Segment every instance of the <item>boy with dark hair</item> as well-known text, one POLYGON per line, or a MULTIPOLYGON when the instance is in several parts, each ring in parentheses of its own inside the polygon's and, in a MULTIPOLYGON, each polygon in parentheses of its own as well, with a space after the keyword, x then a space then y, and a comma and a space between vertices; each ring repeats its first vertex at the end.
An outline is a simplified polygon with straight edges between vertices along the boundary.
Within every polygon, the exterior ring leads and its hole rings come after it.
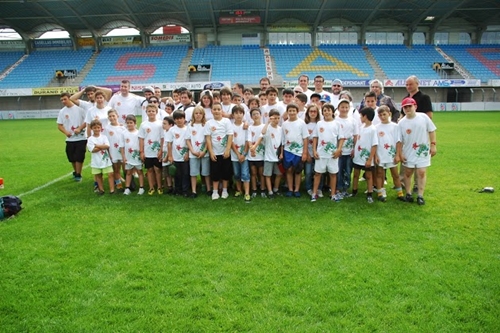
POLYGON ((365 169, 365 177, 367 184, 367 203, 373 203, 372 193, 373 191, 373 177, 375 169, 375 158, 378 142, 376 129, 372 124, 375 114, 374 108, 366 107, 360 110, 361 122, 365 125, 360 130, 359 136, 354 150, 353 167, 354 167, 353 186, 352 195, 354 196, 357 194, 360 171, 365 169))
POLYGON ((174 163, 176 170, 174 182, 175 192, 176 195, 182 195, 187 198, 190 185, 189 151, 186 141, 187 129, 185 122, 185 116, 184 112, 178 110, 173 113, 174 126, 170 128, 166 135, 166 140, 168 143, 168 162, 174 163))
POLYGON ((66 138, 66 154, 68 161, 73 165, 73 179, 79 183, 82 179, 81 172, 83 167, 83 163, 85 159, 85 155, 87 140, 84 129, 86 128, 85 117, 85 110, 75 105, 70 99, 70 94, 66 92, 60 95, 60 100, 64 106, 60 111, 57 120, 58 130, 64 134, 66 138))

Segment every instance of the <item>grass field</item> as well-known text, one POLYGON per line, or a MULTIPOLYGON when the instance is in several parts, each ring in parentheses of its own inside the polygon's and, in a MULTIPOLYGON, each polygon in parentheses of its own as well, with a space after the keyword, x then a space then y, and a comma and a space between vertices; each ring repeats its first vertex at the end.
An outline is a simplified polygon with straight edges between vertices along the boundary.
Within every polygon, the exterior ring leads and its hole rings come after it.
POLYGON ((386 203, 367 204, 363 195, 336 203, 324 199, 312 204, 305 195, 301 198, 255 199, 250 205, 234 198, 212 202, 207 196, 194 199, 165 196, 97 196, 93 193, 90 169, 85 169, 83 183, 74 183, 69 176, 71 170, 64 153, 64 136, 57 131, 55 120, 0 121, 0 175, 6 182, 0 195, 22 194, 25 208, 16 218, 0 223, 0 332, 422 332, 500 332, 500 238, 498 193, 477 193, 486 185, 500 190, 500 147, 500 113, 436 113, 438 152, 429 171, 425 206, 399 202, 392 198, 386 203), (30 191, 64 175, 68 176, 34 192, 30 191))

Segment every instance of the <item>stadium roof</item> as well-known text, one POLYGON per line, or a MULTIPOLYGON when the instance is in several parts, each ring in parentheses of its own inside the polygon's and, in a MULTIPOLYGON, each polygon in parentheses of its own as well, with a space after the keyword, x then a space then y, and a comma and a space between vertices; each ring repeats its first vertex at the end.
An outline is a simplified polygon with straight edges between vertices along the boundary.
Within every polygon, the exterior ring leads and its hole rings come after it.
POLYGON ((180 25, 192 31, 198 28, 211 28, 218 29, 220 17, 241 14, 260 18, 257 26, 264 28, 289 20, 304 24, 314 30, 319 26, 345 25, 366 28, 375 26, 382 27, 387 26, 391 32, 398 28, 407 29, 427 28, 433 30, 458 28, 484 30, 486 26, 500 23, 500 1, 496 0, 323 0, 242 0, 236 1, 216 0, 51 0, 0 0, 0 28, 13 28, 25 39, 32 39, 54 29, 67 30, 72 36, 101 36, 107 34, 110 30, 125 26, 134 27, 149 34, 162 26, 170 24, 180 25), (425 19, 434 16, 433 20, 425 19))

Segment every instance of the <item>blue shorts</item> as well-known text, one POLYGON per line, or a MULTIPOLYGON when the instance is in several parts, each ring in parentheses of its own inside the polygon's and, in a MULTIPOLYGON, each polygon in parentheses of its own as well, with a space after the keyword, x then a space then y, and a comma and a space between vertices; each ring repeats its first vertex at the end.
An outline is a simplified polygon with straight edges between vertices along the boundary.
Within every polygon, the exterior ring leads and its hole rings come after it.
POLYGON ((292 167, 294 168, 296 173, 298 173, 302 172, 303 166, 302 159, 301 161, 301 156, 298 156, 290 152, 284 150, 284 154, 283 165, 285 169, 288 169, 292 167))

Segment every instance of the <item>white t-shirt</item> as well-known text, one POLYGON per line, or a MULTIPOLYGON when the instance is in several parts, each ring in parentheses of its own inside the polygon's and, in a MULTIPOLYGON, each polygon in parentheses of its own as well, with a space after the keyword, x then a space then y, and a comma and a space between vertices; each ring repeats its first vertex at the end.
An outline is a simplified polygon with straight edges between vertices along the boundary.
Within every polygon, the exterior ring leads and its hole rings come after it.
POLYGON ((146 158, 158 158, 158 153, 162 148, 162 140, 164 137, 164 131, 162 126, 162 122, 158 121, 152 122, 148 121, 141 124, 139 130, 138 138, 144 139, 144 153, 146 158))
POLYGON ((172 155, 174 162, 184 162, 184 155, 189 151, 186 141, 186 136, 188 132, 187 126, 180 128, 176 125, 169 129, 166 136, 165 141, 172 143, 172 155))
POLYGON ((63 107, 58 114, 57 123, 63 125, 64 129, 72 134, 71 137, 67 137, 66 140, 68 142, 73 142, 77 141, 86 140, 87 138, 85 128, 79 134, 75 134, 74 130, 79 127, 85 122, 85 118, 86 114, 85 110, 75 105, 71 107, 63 107))
POLYGON ((120 94, 114 94, 109 101, 108 106, 114 109, 118 112, 120 122, 125 123, 126 117, 128 114, 137 115, 138 111, 141 107, 141 100, 140 96, 130 94, 124 97, 120 94))
POLYGON ((338 122, 345 140, 342 149, 342 155, 350 155, 354 148, 354 137, 359 134, 359 128, 356 123, 353 117, 343 118, 337 117, 334 122, 338 122))
POLYGON ((223 155, 228 143, 228 136, 233 134, 233 132, 230 120, 227 118, 223 118, 219 120, 212 119, 207 122, 205 128, 205 135, 211 137, 206 139, 210 139, 212 144, 213 153, 216 155, 223 155))
POLYGON ((102 130, 100 131, 104 132, 104 129, 108 126, 109 122, 108 117, 108 111, 112 108, 108 106, 106 106, 101 109, 96 106, 91 108, 87 111, 85 121, 88 127, 89 125, 90 127, 91 121, 95 120, 99 120, 100 121, 102 125, 102 130))
MULTIPOLYGON (((236 145, 236 147, 240 154, 244 154, 245 146, 246 146, 247 130, 244 129, 244 124, 242 123, 239 125, 235 125, 233 122, 232 126, 233 130, 233 145, 236 145)), ((231 161, 239 161, 237 156, 235 152, 231 149, 231 161)))
POLYGON ((94 103, 87 101, 82 100, 78 99, 79 105, 77 105, 86 111, 90 110, 90 109, 96 105, 96 103, 94 103))
MULTIPOLYGON (((354 153, 353 163, 359 165, 364 166, 369 157, 371 153, 371 148, 378 145, 377 132, 376 128, 372 125, 368 126, 369 127, 364 127, 360 130, 359 137, 357 141, 354 153)), ((373 158, 371 166, 374 166, 374 160, 373 158)))
POLYGON ((318 123, 316 122, 309 122, 306 126, 309 134, 308 141, 308 153, 312 156, 313 151, 312 149, 313 139, 313 135, 314 131, 317 126, 318 123))
POLYGON ((164 138, 164 140, 162 150, 162 166, 167 166, 171 164, 169 162, 165 162, 163 161, 168 155, 168 143, 166 139, 168 134, 168 131, 163 130, 164 138))
MULTIPOLYGON (((206 149, 205 125, 203 125, 200 123, 196 123, 192 124, 187 124, 187 131, 185 139, 190 140, 193 150, 197 153, 206 149)), ((189 156, 191 158, 197 158, 190 151, 189 156)), ((205 158, 209 156, 208 154, 205 154, 205 158)))
POLYGON ((112 161, 115 163, 122 160, 122 157, 120 151, 120 143, 122 140, 123 132, 126 131, 125 127, 121 125, 115 126, 108 124, 104 130, 103 134, 107 137, 110 145, 109 151, 112 161))
POLYGON ((377 155, 380 161, 380 164, 394 163, 394 159, 396 154, 396 144, 401 141, 401 136, 399 128, 397 124, 391 122, 387 124, 380 124, 376 126, 378 138, 377 155))
POLYGON ((122 140, 120 143, 120 147, 123 147, 127 164, 137 166, 141 166, 142 162, 140 156, 139 138, 138 137, 139 132, 135 128, 135 130, 131 132, 125 129, 122 134, 122 140))
POLYGON ((88 138, 87 145, 88 150, 91 152, 91 167, 101 169, 111 166, 112 164, 110 156, 108 150, 100 150, 96 152, 92 152, 96 145, 104 145, 104 144, 109 146, 109 141, 105 135, 99 135, 99 137, 92 136, 88 138))
POLYGON ((263 139, 265 149, 264 161, 273 162, 279 162, 279 154, 278 149, 282 143, 282 136, 283 134, 282 129, 279 125, 275 128, 269 125, 265 134, 260 135, 263 139))
POLYGON ((328 121, 321 120, 317 124, 312 135, 313 137, 317 137, 318 139, 316 150, 320 158, 333 158, 333 153, 337 150, 338 144, 338 140, 343 138, 343 134, 339 123, 333 120, 332 121, 328 121))
POLYGON ((280 116, 280 120, 279 124, 283 124, 283 114, 285 113, 286 109, 281 103, 277 103, 273 105, 268 104, 262 107, 261 106, 262 124, 267 124, 269 120, 269 114, 270 110, 275 109, 279 110, 280 116))
MULTIPOLYGON (((250 145, 254 145, 257 141, 260 136, 261 136, 263 127, 266 126, 263 124, 259 124, 261 125, 253 125, 249 126, 247 133, 247 141, 248 141, 250 145)), ((265 147, 262 141, 256 149, 255 157, 250 153, 247 158, 250 161, 263 161, 264 159, 265 147)))
POLYGON ((302 156, 303 150, 303 140, 309 138, 309 133, 306 125, 304 121, 300 119, 296 119, 298 120, 292 121, 288 120, 284 122, 282 127, 283 133, 283 140, 284 150, 292 153, 298 156, 302 156))
POLYGON ((406 116, 401 119, 398 124, 400 130, 403 154, 407 160, 407 164, 412 165, 421 164, 425 161, 430 161, 430 144, 429 133, 434 132, 437 128, 430 118, 425 113, 416 113, 415 118, 409 119, 406 116))

